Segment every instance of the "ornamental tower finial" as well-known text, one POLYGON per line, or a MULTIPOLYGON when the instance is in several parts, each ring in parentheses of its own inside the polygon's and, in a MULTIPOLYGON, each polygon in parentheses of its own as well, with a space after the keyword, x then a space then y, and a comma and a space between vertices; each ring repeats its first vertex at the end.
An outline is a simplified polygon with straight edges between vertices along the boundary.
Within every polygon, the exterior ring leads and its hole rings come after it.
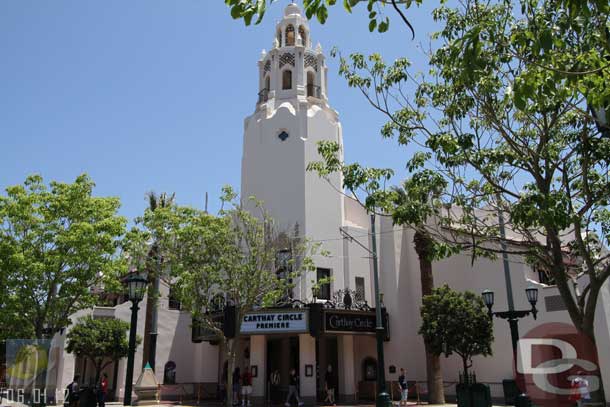
POLYGON ((324 57, 320 49, 313 50, 308 21, 301 13, 300 8, 294 3, 289 3, 285 9, 283 19, 277 23, 273 47, 267 54, 261 55, 259 62, 259 84, 260 88, 258 104, 268 103, 270 100, 295 99, 326 102, 326 69, 324 57))

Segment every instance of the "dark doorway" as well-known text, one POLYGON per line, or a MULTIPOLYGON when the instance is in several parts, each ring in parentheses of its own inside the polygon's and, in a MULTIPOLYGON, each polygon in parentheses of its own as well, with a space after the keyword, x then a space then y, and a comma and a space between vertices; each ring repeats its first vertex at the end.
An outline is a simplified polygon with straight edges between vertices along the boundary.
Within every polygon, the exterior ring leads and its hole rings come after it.
POLYGON ((286 337, 268 338, 267 341, 267 401, 272 405, 283 405, 287 395, 289 380, 289 374, 291 369, 295 368, 298 375, 299 373, 299 338, 296 336, 286 337))
MULTIPOLYGON (((341 377, 342 372, 339 372, 338 367, 338 340, 337 336, 322 336, 316 343, 316 378, 317 400, 322 403, 326 397, 325 387, 326 373, 329 365, 331 365, 334 372, 336 373, 337 377, 341 377)), ((334 393, 337 399, 340 392, 340 380, 334 393)))

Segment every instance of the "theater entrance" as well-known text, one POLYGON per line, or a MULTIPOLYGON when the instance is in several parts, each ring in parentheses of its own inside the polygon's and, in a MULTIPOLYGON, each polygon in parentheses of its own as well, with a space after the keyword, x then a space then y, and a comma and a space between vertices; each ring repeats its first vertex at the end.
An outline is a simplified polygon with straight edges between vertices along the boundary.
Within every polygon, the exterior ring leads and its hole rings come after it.
POLYGON ((294 368, 299 375, 299 336, 287 336, 285 337, 267 337, 267 371, 268 377, 267 381, 266 398, 269 405, 283 405, 286 399, 288 388, 290 371, 294 368))
MULTIPOLYGON (((325 390, 326 374, 329 364, 337 377, 338 375, 338 340, 337 336, 322 336, 316 342, 316 397, 318 402, 324 402, 327 395, 325 390)), ((335 391, 335 397, 338 398, 339 393, 338 382, 335 391)))

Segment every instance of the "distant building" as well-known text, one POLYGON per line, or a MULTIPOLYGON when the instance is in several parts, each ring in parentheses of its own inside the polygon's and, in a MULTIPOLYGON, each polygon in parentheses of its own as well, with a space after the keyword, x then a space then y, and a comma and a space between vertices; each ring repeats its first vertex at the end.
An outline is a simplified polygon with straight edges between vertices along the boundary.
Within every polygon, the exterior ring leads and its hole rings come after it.
MULTIPOLYGON (((309 162, 319 159, 316 143, 324 139, 344 144, 339 114, 329 106, 325 57, 319 45, 313 46, 309 25, 295 4, 286 7, 283 19, 277 24, 273 48, 263 53, 258 63, 259 91, 255 111, 244 122, 241 192, 243 196, 256 195, 283 230, 292 230, 297 224, 300 235, 322 242, 330 257, 316 257, 317 278, 332 277, 332 283, 318 293, 316 302, 325 306, 315 315, 309 307, 299 307, 314 301, 309 277, 299 281, 293 293, 295 307, 270 309, 247 315, 242 324, 243 342, 238 364, 253 367, 253 399, 258 403, 267 400, 283 401, 290 368, 296 368, 300 376, 300 395, 308 403, 323 399, 324 373, 329 363, 338 373, 338 400, 350 402, 374 397, 377 370, 373 312, 372 265, 369 253, 354 243, 342 238, 339 229, 343 229, 366 245, 371 244, 370 218, 356 202, 340 193, 341 179, 337 173, 324 180, 306 169, 309 162), (320 326, 312 330, 313 320, 320 321, 320 326)), ((388 323, 385 347, 386 378, 396 382, 401 367, 407 368, 407 379, 418 383, 422 391, 426 388, 426 370, 423 340, 417 333, 420 326, 421 288, 419 262, 414 249, 412 230, 392 226, 391 219, 378 217, 376 231, 380 263, 380 283, 388 323)), ((156 377, 162 384, 163 398, 215 397, 222 381, 224 362, 218 345, 205 341, 194 343, 191 336, 191 318, 170 298, 168 283, 161 286, 156 367, 156 377)), ((532 283, 540 288, 538 319, 526 318, 519 322, 521 337, 531 332, 530 338, 542 338, 549 323, 572 324, 557 290, 543 273, 529 267, 521 257, 510 256, 511 278, 516 309, 529 309, 524 289, 532 283)), ((466 253, 433 264, 436 286, 448 283, 453 289, 480 292, 490 288, 496 292, 496 309, 505 309, 507 302, 502 260, 473 259, 466 253)), ((486 358, 476 356, 473 367, 479 381, 490 384, 493 398, 503 398, 502 380, 513 378, 511 340, 507 321, 495 319, 494 356, 486 358)), ((610 390, 610 292, 607 282, 599 299, 596 322, 597 346, 605 388, 610 390)), ((77 372, 86 385, 94 373, 85 362, 64 352, 60 363, 58 388, 63 389, 77 372)), ((455 355, 442 361, 447 397, 454 395, 461 362, 455 355)), ((111 395, 122 399, 126 360, 108 367, 111 395)), ((117 306, 78 312, 72 319, 85 314, 129 320, 129 302, 117 306)), ((530 384, 548 380, 557 388, 569 388, 569 384, 540 374, 525 376, 530 384)), ((144 338, 145 300, 140 304, 138 334, 144 338)), ((134 383, 141 371, 142 349, 140 345, 136 355, 134 383)), ((63 350, 65 334, 56 336, 54 343, 63 350)), ((563 357, 579 358, 580 350, 574 354, 563 357)), ((550 349, 549 353, 558 358, 557 350, 550 349)), ((548 342, 538 341, 539 346, 550 346, 548 342)), ((545 360, 535 360, 533 368, 545 360)))

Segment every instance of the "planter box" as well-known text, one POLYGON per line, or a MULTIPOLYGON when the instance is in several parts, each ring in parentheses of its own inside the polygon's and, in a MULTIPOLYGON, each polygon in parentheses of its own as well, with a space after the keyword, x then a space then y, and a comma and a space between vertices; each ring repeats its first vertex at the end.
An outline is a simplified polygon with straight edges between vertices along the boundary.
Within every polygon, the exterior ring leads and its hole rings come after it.
POLYGON ((456 385, 456 389, 457 403, 458 407, 492 407, 490 388, 486 385, 478 383, 470 384, 463 384, 461 383, 456 385))

